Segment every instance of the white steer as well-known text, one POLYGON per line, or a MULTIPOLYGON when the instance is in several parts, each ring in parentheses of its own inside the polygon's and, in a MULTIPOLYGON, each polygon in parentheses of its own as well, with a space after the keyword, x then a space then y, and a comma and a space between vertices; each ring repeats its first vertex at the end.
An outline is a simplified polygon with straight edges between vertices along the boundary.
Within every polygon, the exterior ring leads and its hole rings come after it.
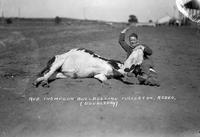
POLYGON ((119 61, 110 59, 107 59, 100 56, 89 50, 82 48, 71 49, 71 50, 63 54, 54 56, 51 60, 49 60, 46 67, 41 71, 39 76, 42 76, 38 78, 37 78, 33 84, 33 85, 37 87, 41 82, 43 86, 48 86, 48 81, 50 77, 51 76, 56 72, 57 72, 56 77, 56 79, 69 77, 72 78, 95 78, 102 82, 106 81, 109 78, 120 78, 128 74, 128 72, 134 71, 133 70, 135 65, 139 65, 142 63, 143 57, 143 53, 144 47, 139 47, 141 48, 134 49, 132 53, 129 57, 125 62, 124 64, 119 61))

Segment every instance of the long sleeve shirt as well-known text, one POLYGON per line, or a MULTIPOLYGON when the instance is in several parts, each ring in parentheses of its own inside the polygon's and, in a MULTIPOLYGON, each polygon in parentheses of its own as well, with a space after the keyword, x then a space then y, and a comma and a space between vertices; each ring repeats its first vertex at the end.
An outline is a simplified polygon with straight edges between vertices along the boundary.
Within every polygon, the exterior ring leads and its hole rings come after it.
POLYGON ((133 48, 126 43, 125 38, 125 33, 120 33, 119 39, 119 43, 123 49, 127 52, 127 58, 132 52, 133 48))

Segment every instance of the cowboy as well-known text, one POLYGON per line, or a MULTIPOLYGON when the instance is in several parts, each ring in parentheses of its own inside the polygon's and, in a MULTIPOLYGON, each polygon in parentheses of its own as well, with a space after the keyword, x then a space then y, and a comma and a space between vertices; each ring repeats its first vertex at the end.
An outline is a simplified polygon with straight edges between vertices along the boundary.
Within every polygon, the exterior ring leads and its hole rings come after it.
POLYGON ((129 29, 129 26, 122 31, 121 31, 119 39, 119 43, 124 50, 125 50, 127 54, 127 59, 132 52, 135 47, 139 46, 143 46, 144 47, 144 51, 143 61, 139 67, 140 68, 136 67, 135 68, 136 71, 134 71, 135 75, 137 78, 139 82, 139 84, 155 86, 159 86, 160 85, 157 79, 157 74, 155 70, 154 69, 153 61, 152 61, 150 56, 151 56, 153 52, 152 51, 147 45, 143 44, 140 43, 138 39, 138 35, 134 33, 131 33, 129 36, 129 41, 130 45, 126 43, 125 39, 125 35, 126 33, 129 29))

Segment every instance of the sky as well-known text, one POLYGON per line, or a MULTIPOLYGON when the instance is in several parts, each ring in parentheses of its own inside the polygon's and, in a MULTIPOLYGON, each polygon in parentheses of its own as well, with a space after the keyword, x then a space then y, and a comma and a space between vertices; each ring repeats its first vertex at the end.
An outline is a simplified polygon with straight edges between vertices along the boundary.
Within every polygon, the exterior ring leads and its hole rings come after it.
POLYGON ((130 14, 136 15, 140 22, 145 22, 151 19, 151 20, 155 21, 160 18, 167 15, 172 16, 174 15, 175 0, 0 0, 0 10, 1 14, 3 13, 5 17, 19 17, 17 16, 24 17, 54 17, 56 16, 73 18, 84 19, 104 20, 106 21, 127 22, 130 14))

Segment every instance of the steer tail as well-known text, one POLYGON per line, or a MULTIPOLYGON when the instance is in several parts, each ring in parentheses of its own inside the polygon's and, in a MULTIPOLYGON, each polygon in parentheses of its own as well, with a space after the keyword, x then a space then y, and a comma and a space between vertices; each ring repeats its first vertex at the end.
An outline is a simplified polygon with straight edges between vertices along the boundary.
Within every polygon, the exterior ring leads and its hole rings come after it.
POLYGON ((55 61, 56 57, 55 56, 51 58, 47 63, 46 67, 40 72, 39 73, 38 75, 39 77, 44 76, 45 73, 46 75, 47 71, 48 73, 52 65, 55 61))

